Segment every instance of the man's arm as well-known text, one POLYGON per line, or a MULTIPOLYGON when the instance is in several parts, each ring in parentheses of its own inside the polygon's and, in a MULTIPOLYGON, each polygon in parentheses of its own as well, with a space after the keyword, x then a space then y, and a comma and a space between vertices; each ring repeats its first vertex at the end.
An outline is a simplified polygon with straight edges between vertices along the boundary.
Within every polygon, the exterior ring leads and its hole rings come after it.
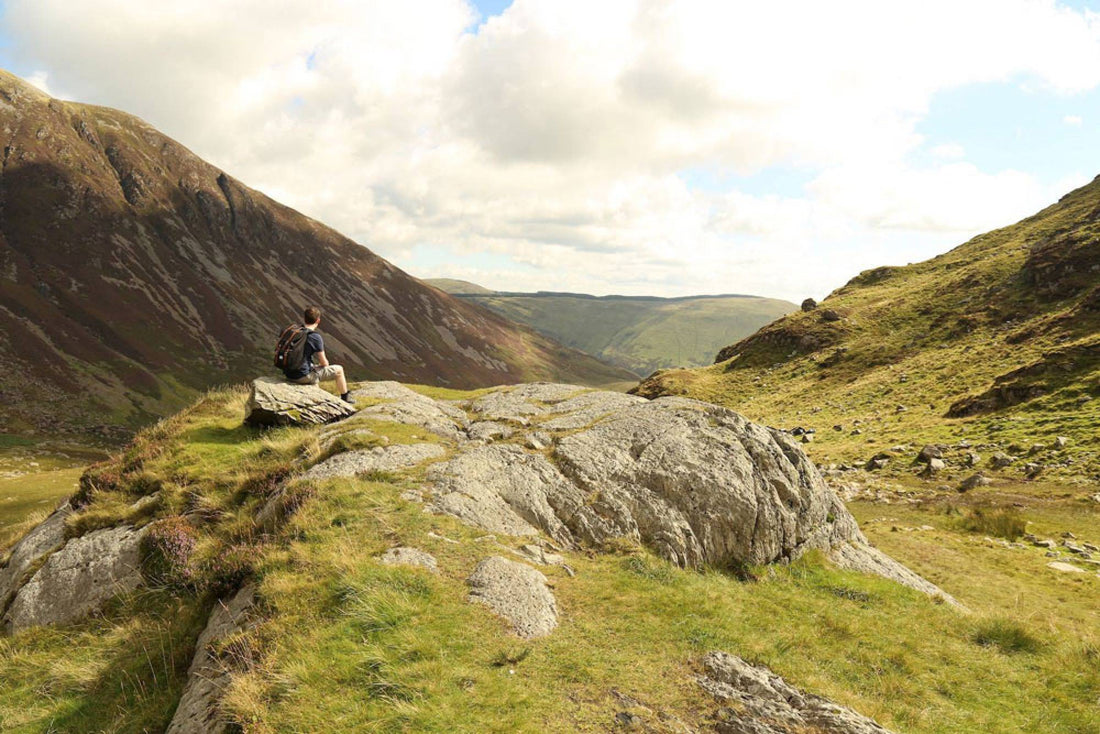
POLYGON ((319 366, 324 367, 329 366, 329 362, 326 355, 323 350, 315 353, 315 357, 319 366))

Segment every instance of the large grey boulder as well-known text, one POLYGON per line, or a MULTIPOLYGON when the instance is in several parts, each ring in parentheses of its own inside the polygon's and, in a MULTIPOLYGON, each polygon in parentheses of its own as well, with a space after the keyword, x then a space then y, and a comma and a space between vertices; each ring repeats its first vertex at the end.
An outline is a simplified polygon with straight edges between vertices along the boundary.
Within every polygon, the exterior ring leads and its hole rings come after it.
POLYGON ((518 636, 528 639, 549 635, 557 627, 557 613, 556 602, 548 586, 548 581, 542 573, 525 564, 494 556, 480 562, 466 582, 470 587, 469 600, 484 604, 509 622, 518 636))
POLYGON ((0 612, 1 614, 16 591, 26 572, 36 563, 63 544, 65 520, 73 510, 67 502, 36 526, 13 547, 6 562, 0 569, 0 612))
MULTIPOLYGON (((430 466, 424 487, 406 496, 424 500, 434 512, 449 514, 492 533, 524 537, 545 533, 561 548, 600 547, 619 538, 641 543, 683 567, 743 565, 791 561, 812 550, 822 551, 843 567, 881 574, 922 591, 949 596, 868 545, 853 518, 794 440, 784 432, 756 425, 729 409, 673 396, 652 401, 618 393, 544 383, 499 388, 460 404, 432 400, 394 383, 374 383, 355 394, 387 402, 361 411, 356 421, 372 410, 371 420, 393 420, 422 426, 455 438, 453 456, 430 466)), ((353 463, 358 457, 334 461, 353 463)))
POLYGON ((117 594, 133 590, 142 583, 140 563, 140 543, 145 531, 128 526, 98 530, 70 541, 48 558, 46 562, 17 593, 5 616, 5 625, 13 633, 31 626, 72 622, 99 608, 106 601, 117 594))
POLYGON ((351 451, 334 455, 311 468, 303 475, 303 479, 311 479, 316 480, 337 477, 350 477, 369 473, 375 471, 393 471, 410 468, 429 460, 443 456, 447 451, 442 445, 431 443, 398 445, 351 451))
POLYGON ((820 732, 824 734, 889 734, 888 730, 868 718, 819 696, 802 692, 763 666, 753 665, 738 657, 722 652, 710 652, 703 659, 705 674, 697 678, 699 685, 725 707, 718 712, 715 730, 721 734, 791 734, 795 732, 820 732))
POLYGON ((188 672, 188 679, 174 715, 165 734, 222 734, 228 730, 228 723, 220 716, 218 704, 231 679, 231 670, 213 653, 212 645, 245 628, 255 601, 255 585, 247 584, 226 601, 218 600, 211 613, 206 626, 196 642, 196 651, 188 672))
POLYGON ((343 419, 355 413, 354 407, 317 386, 293 384, 281 379, 262 377, 253 380, 249 399, 246 406, 246 424, 257 426, 276 426, 321 424, 343 419))

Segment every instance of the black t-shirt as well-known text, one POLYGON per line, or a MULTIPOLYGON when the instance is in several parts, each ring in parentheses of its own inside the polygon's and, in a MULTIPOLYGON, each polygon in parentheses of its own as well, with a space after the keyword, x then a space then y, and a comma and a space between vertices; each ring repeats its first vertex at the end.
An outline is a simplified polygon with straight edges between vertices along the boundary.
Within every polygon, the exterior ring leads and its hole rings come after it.
POLYGON ((324 346, 323 339, 320 333, 311 330, 307 337, 304 349, 303 363, 299 369, 295 371, 287 371, 286 376, 290 379, 298 379, 304 377, 310 373, 312 369, 312 363, 313 357, 316 353, 324 351, 324 346))

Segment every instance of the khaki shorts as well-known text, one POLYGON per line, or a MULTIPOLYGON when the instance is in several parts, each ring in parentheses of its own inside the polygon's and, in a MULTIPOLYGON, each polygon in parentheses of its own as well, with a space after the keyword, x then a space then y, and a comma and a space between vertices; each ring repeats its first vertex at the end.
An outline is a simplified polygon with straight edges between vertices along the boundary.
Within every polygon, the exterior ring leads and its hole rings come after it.
POLYGON ((335 365, 329 365, 324 367, 318 366, 314 366, 309 374, 295 380, 290 381, 296 384, 311 385, 315 385, 322 381, 333 380, 339 375, 343 373, 343 366, 335 365))

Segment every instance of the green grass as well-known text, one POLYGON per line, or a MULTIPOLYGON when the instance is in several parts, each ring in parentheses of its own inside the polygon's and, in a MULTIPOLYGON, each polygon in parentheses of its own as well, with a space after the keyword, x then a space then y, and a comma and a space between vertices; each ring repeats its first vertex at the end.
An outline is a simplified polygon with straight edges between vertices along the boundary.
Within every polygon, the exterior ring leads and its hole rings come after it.
MULTIPOLYGON (((813 555, 787 567, 742 569, 745 582, 726 569, 687 573, 627 543, 605 553, 567 552, 575 578, 556 567, 545 568, 561 612, 560 627, 546 639, 519 642, 487 608, 466 602, 466 578, 478 562, 522 541, 486 534, 400 498, 412 479, 384 474, 312 484, 299 510, 276 537, 260 537, 249 523, 277 474, 316 439, 312 430, 253 431, 239 428, 243 392, 215 392, 183 414, 144 433, 132 447, 96 473, 103 479, 87 511, 107 510, 160 482, 162 517, 190 508, 197 532, 196 564, 248 548, 248 567, 258 581, 262 613, 259 625, 225 644, 226 654, 240 662, 224 706, 244 732, 353 731, 481 732, 608 731, 623 693, 645 704, 637 713, 659 731, 661 712, 701 727, 714 708, 692 681, 699 655, 719 648, 768 665, 792 683, 855 708, 899 732, 1087 732, 1100 726, 1098 646, 1100 578, 1051 572, 1041 550, 991 544, 958 526, 958 511, 945 512, 946 503, 988 502, 990 488, 919 505, 852 504, 873 542, 951 592, 973 611, 967 615, 883 579, 833 569, 813 555), (441 573, 381 565, 376 557, 394 545, 413 545, 435 554, 441 573), (892 531, 892 527, 930 525, 931 531, 892 531)), ((22 732, 161 731, 170 715, 211 600, 206 594, 157 588, 122 597, 96 618, 66 628, 34 630, 0 642, 0 729, 22 732)), ((1016 487, 1031 532, 1070 529, 1089 540, 1098 524, 1052 483, 1016 487)), ((404 426, 376 424, 371 431, 401 441, 404 426)))

